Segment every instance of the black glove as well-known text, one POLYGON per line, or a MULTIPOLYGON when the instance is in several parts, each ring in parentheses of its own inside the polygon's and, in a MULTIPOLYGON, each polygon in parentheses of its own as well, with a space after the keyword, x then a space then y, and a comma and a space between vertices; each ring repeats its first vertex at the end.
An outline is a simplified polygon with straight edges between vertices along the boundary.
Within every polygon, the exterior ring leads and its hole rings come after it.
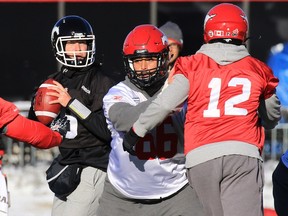
POLYGON ((50 125, 50 128, 55 131, 59 132, 63 137, 64 139, 68 131, 70 131, 70 119, 69 121, 65 115, 64 117, 62 117, 54 119, 50 125))
POLYGON ((136 143, 142 138, 140 137, 134 132, 133 128, 131 128, 125 135, 123 139, 123 150, 129 152, 130 154, 135 156, 136 155, 135 148, 136 143))

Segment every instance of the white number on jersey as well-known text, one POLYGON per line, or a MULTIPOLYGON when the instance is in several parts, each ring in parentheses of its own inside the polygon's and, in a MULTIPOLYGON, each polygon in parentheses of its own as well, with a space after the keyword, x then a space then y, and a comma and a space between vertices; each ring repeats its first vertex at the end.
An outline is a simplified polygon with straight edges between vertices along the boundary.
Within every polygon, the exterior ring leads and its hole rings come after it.
MULTIPOLYGON (((245 78, 233 78, 229 81, 228 86, 234 87, 233 86, 241 85, 242 87, 242 93, 238 95, 232 97, 225 101, 224 110, 224 115, 245 115, 248 113, 247 109, 234 107, 238 104, 248 100, 250 96, 251 92, 251 83, 249 79, 245 78)), ((205 117, 220 117, 220 109, 218 109, 219 100, 221 92, 220 93, 221 87, 221 79, 219 78, 213 78, 209 83, 208 87, 211 89, 210 97, 209 101, 208 108, 207 110, 204 110, 203 115, 205 117)))
POLYGON ((78 122, 76 118, 75 117, 70 115, 66 115, 67 118, 70 122, 70 130, 66 132, 68 133, 66 134, 65 138, 70 139, 74 139, 78 134, 77 130, 78 126, 78 122))

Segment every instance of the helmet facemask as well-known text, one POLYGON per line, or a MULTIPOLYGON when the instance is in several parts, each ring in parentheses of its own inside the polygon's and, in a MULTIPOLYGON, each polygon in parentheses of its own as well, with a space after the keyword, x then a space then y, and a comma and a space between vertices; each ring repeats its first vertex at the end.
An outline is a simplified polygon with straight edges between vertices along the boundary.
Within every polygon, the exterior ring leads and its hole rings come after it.
POLYGON ((150 87, 159 82, 159 81, 166 80, 166 79, 168 75, 168 50, 164 49, 161 53, 155 53, 139 54, 129 55, 123 56, 124 60, 124 66, 128 77, 134 85, 141 89, 146 90, 150 87), (154 68, 146 70, 137 70, 137 72, 134 68, 133 62, 135 59, 139 59, 140 58, 156 58, 157 60, 157 64, 156 68, 154 68))
POLYGON ((51 42, 53 50, 55 56, 57 61, 64 65, 68 67, 77 68, 84 68, 94 63, 96 50, 95 37, 93 30, 91 26, 88 21, 81 17, 73 15, 69 15, 64 17, 57 21, 52 30, 51 35, 51 42), (67 47, 66 44, 69 42, 73 43, 79 42, 80 49, 73 51, 73 47, 71 45, 71 50, 65 51, 67 47), (83 43, 85 43, 85 50, 79 50, 84 48, 83 43), (87 44, 87 50, 86 48, 87 44), (85 53, 85 55, 82 54, 85 53))
POLYGON ((94 62, 95 58, 95 36, 93 35, 84 35, 86 36, 81 35, 83 36, 73 36, 75 37, 69 36, 64 36, 58 37, 55 45, 56 51, 56 59, 62 64, 69 67, 74 67, 79 68, 86 67, 90 65, 94 62), (81 51, 76 51, 72 52, 72 57, 71 55, 71 51, 69 51, 69 56, 67 51, 65 51, 65 46, 68 41, 86 42, 87 46, 87 50, 81 51), (82 59, 77 58, 77 54, 79 54, 80 53, 86 53, 86 58, 82 59))
POLYGON ((134 85, 143 90, 150 96, 154 95, 163 85, 168 75, 168 40, 166 36, 158 28, 153 25, 149 24, 144 24, 135 27, 127 36, 123 44, 123 53, 124 66, 127 76, 134 85), (139 70, 135 70, 134 66, 139 70), (139 65, 142 64, 148 64, 146 65, 139 65), (136 62, 139 60, 140 62, 136 62))

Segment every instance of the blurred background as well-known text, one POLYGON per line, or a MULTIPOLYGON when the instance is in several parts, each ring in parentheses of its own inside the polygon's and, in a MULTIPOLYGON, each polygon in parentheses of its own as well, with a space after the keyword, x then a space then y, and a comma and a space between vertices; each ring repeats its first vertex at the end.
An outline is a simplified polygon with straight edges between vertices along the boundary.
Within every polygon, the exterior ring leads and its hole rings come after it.
MULTIPOLYGON (((83 1, 75 2, 61 2, 45 0, 26 1, 0 0, 0 20, 1 32, 0 36, 1 46, 0 60, 1 64, 0 90, 2 98, 13 100, 20 99, 29 101, 34 87, 49 75, 57 70, 57 64, 52 52, 50 40, 50 34, 53 26, 59 18, 65 15, 79 15, 87 19, 91 24, 96 35, 97 58, 104 62, 106 73, 120 80, 123 76, 121 51, 123 42, 128 32, 138 24, 150 23, 160 26, 169 20, 178 24, 183 32, 184 42, 183 55, 193 54, 202 44, 203 21, 205 15, 211 7, 220 2, 202 2, 190 1, 180 2, 176 0, 167 2, 131 1, 122 2, 100 1, 95 0, 90 2, 83 1)), ((249 35, 254 38, 248 41, 248 46, 251 54, 263 61, 266 61, 271 47, 288 39, 288 2, 233 2, 243 8, 249 18, 250 24, 249 35)))
MULTIPOLYGON (((184 44, 182 55, 194 54, 203 43, 203 20, 209 9, 221 1, 182 1, 172 0, 153 2, 141 0, 135 1, 126 0, 122 2, 118 0, 102 1, 93 0, 89 1, 85 0, 81 1, 69 0, 65 1, 33 0, 28 1, 16 0, 0 0, 0 39, 1 43, 0 62, 0 97, 15 102, 24 116, 30 106, 30 101, 34 88, 40 84, 48 75, 57 71, 59 66, 53 56, 50 39, 50 34, 53 26, 60 17, 67 15, 78 15, 84 17, 92 25, 96 38, 96 55, 98 60, 103 62, 105 73, 118 81, 124 78, 122 62, 122 45, 126 36, 136 25, 150 23, 160 27, 168 20, 176 23, 182 28, 184 44)), ((45 171, 53 158, 57 153, 57 149, 43 150, 38 150, 25 144, 0 136, 0 143, 4 144, 6 152, 3 163, 3 169, 8 176, 12 200, 10 215, 34 216, 39 215, 50 215, 53 194, 49 190, 45 178, 45 171)), ((273 2, 257 1, 230 1, 241 7, 246 13, 250 22, 249 36, 251 37, 247 42, 247 46, 252 56, 266 62, 272 50, 277 51, 280 45, 288 41, 288 2, 273 2)), ((264 196, 265 216, 275 215, 273 204, 271 175, 281 155, 288 147, 288 128, 287 123, 282 123, 274 130, 266 131, 266 139, 263 153, 265 169, 265 179, 264 196)))

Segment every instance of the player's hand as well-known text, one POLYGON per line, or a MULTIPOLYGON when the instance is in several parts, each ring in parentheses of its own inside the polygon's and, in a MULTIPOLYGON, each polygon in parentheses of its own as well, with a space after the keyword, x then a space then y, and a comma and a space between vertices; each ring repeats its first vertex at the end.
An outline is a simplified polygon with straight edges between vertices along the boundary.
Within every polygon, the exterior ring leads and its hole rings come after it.
POLYGON ((136 143, 140 140, 141 136, 140 138, 134 131, 132 127, 125 135, 123 139, 123 150, 129 152, 130 154, 135 156, 136 154, 135 149, 136 143))
POLYGON ((70 131, 70 119, 69 121, 65 115, 64 117, 62 117, 54 119, 50 125, 50 128, 55 131, 59 132, 62 136, 64 139, 68 131, 70 131))
POLYGON ((56 85, 54 86, 50 86, 46 88, 51 89, 52 89, 55 91, 47 92, 47 95, 49 95, 57 97, 57 99, 49 102, 49 104, 61 103, 60 104, 65 108, 71 99, 71 97, 68 92, 68 89, 63 87, 59 82, 55 81, 52 82, 56 85))

